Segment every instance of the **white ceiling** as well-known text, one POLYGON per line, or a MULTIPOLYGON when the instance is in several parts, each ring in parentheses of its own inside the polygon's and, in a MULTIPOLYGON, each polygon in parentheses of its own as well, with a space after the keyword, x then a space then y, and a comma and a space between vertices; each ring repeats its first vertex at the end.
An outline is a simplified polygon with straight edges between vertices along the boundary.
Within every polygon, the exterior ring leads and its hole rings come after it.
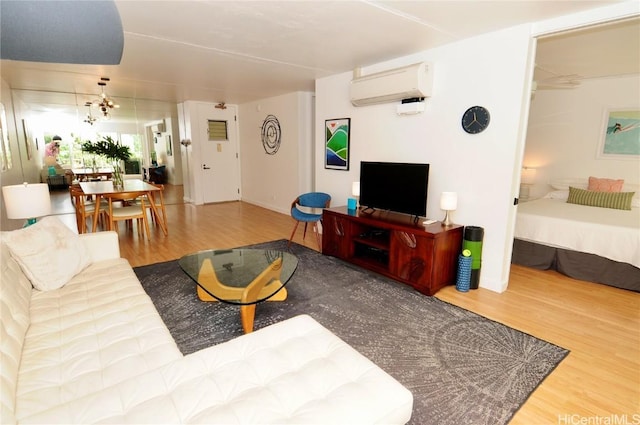
MULTIPOLYGON (((129 116, 139 120, 153 119, 152 115, 187 99, 238 104, 296 91, 313 91, 315 79, 347 71, 432 48, 466 38, 527 22, 539 21, 620 2, 624 0, 536 1, 214 1, 203 0, 158 1, 116 0, 124 31, 124 51, 121 64, 112 66, 57 64, 1 60, 1 77, 15 90, 14 94, 34 111, 50 111, 68 108, 86 113, 85 102, 95 99, 100 92, 97 83, 102 76, 111 77, 105 91, 123 106, 112 114, 115 119, 129 116)), ((577 74, 584 78, 640 72, 640 23, 634 21, 556 36, 540 41, 538 49, 536 79, 543 81, 562 81, 565 75, 577 74)))

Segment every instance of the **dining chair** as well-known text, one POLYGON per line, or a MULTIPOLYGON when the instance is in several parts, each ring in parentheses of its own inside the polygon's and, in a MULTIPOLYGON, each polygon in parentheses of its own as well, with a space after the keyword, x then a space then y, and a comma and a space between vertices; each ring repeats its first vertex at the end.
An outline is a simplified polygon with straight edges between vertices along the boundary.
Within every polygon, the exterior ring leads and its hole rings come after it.
MULTIPOLYGON (((79 233, 84 233, 88 232, 87 219, 92 217, 93 219, 96 207, 96 203, 92 201, 87 200, 85 195, 79 185, 73 185, 69 187, 69 192, 72 204, 75 210, 77 227, 79 233)), ((98 219, 103 225, 108 206, 106 202, 101 202, 99 206, 98 205, 99 211, 98 219)))
POLYGON ((320 236, 317 224, 322 220, 322 213, 316 213, 314 209, 329 208, 331 199, 329 194, 321 192, 309 192, 298 196, 291 204, 291 215, 296 221, 294 228, 288 243, 289 247, 300 222, 305 222, 303 237, 305 240, 308 223, 313 223, 313 229, 316 235, 319 249, 321 250, 322 248, 320 236))
POLYGON ((143 191, 135 192, 125 192, 107 193, 102 196, 108 201, 107 217, 109 221, 109 230, 116 230, 117 223, 121 221, 136 220, 139 237, 146 233, 146 238, 150 240, 150 230, 145 208, 146 201, 144 195, 147 193, 143 191), (122 206, 114 206, 114 204, 122 202, 122 206))
MULTIPOLYGON (((164 192, 165 186, 162 184, 148 183, 160 189, 156 191, 150 192, 147 197, 148 200, 145 204, 145 210, 151 210, 151 202, 153 202, 156 208, 156 210, 160 216, 156 219, 162 220, 163 226, 165 230, 165 236, 167 233, 167 218, 164 199, 164 192)), ((151 220, 155 222, 156 218, 152 212, 151 216, 151 220)))

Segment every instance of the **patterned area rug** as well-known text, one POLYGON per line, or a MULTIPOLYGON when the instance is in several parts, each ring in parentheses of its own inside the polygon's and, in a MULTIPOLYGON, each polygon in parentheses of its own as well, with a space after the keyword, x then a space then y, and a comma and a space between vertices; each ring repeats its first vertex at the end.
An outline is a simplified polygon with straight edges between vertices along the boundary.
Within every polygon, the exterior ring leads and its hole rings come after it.
MULTIPOLYGON (((264 302, 257 306, 254 330, 303 313, 310 315, 394 377, 412 391, 415 400, 411 424, 506 424, 546 376, 551 373, 567 354, 567 350, 434 298, 422 295, 408 286, 293 243, 289 250, 299 258, 298 268, 287 285, 288 299, 283 302, 264 302)), ((242 335, 238 306, 228 304, 200 302, 196 296, 195 284, 181 269, 176 261, 135 268, 135 271, 183 353, 187 354, 242 335)), ((287 241, 281 240, 253 246, 259 248, 286 250, 287 241)))

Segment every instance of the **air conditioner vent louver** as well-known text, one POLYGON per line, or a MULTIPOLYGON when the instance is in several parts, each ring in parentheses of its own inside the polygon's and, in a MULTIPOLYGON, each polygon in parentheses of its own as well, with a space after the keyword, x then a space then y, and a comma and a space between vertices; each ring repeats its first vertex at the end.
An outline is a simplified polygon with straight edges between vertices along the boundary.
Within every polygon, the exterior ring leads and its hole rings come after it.
POLYGON ((157 134, 158 133, 162 133, 166 131, 166 128, 164 122, 162 122, 151 126, 152 132, 157 134))
POLYGON ((429 97, 431 94, 433 78, 433 71, 431 65, 424 63, 419 63, 368 75, 352 79, 350 86, 350 97, 351 101, 354 106, 362 106, 381 103, 388 103, 408 98, 421 97, 429 97))

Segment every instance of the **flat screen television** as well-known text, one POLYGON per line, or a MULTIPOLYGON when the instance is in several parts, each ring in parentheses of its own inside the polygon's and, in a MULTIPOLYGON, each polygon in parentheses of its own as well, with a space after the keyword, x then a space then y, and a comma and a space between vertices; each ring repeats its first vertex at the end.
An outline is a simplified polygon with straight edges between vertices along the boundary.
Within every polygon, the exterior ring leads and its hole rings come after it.
POLYGON ((360 205, 365 209, 388 210, 412 215, 417 217, 426 215, 427 194, 429 170, 429 164, 419 163, 408 163, 374 162, 362 161, 360 171, 360 205))

